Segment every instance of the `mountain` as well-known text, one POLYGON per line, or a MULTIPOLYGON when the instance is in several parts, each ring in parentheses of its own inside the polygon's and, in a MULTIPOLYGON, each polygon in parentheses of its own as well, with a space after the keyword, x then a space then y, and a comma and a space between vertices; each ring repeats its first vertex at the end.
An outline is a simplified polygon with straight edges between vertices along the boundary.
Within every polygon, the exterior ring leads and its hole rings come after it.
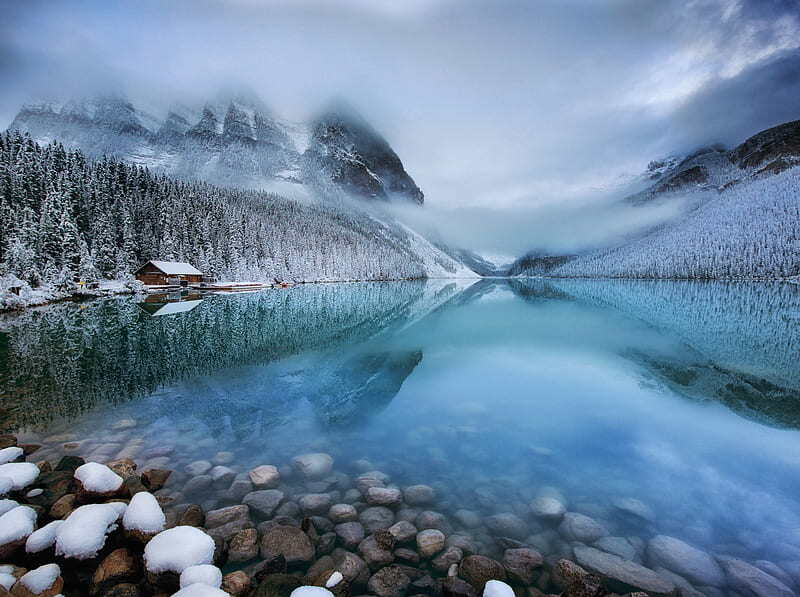
POLYGON ((176 104, 161 117, 136 106, 119 94, 63 102, 41 101, 24 105, 8 129, 27 133, 38 143, 61 142, 69 149, 78 149, 91 158, 107 156, 147 168, 154 172, 189 180, 196 179, 220 185, 279 191, 299 185, 324 196, 341 193, 372 200, 400 200, 422 205, 424 197, 387 141, 350 107, 338 102, 309 123, 290 123, 277 118, 255 94, 249 92, 225 93, 197 108, 176 104))
POLYGON ((663 202, 679 202, 679 215, 615 246, 591 251, 575 256, 552 255, 544 262, 529 253, 511 266, 511 275, 540 275, 558 277, 603 277, 737 279, 782 279, 800 275, 800 121, 792 121, 758 133, 731 150, 716 146, 704 148, 682 158, 672 157, 650 163, 647 174, 650 183, 647 188, 624 199, 624 203, 637 207, 663 202))

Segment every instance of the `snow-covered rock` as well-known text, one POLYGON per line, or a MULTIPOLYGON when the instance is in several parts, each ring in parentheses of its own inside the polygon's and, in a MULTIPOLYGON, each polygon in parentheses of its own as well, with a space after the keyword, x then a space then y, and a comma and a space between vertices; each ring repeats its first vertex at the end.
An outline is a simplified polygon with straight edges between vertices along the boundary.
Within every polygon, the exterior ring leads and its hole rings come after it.
POLYGON ((15 446, 6 448, 0 450, 0 465, 15 461, 24 453, 22 448, 15 446))
POLYGON ((17 501, 9 499, 0 499, 0 516, 11 510, 19 505, 17 501))
POLYGON ((222 571, 217 567, 210 564, 202 564, 186 567, 180 575, 180 587, 183 588, 196 584, 202 584, 217 588, 221 587, 222 581, 222 571))
POLYGON ((293 590, 289 597, 333 597, 333 593, 326 588, 314 586, 302 586, 293 590))
POLYGON ((483 592, 483 597, 514 597, 514 592, 512 588, 504 582, 497 580, 488 580, 485 584, 483 592))
POLYGON ((126 510, 122 521, 124 529, 131 531, 139 531, 146 534, 153 534, 158 533, 164 530, 166 522, 165 516, 155 497, 150 492, 139 492, 133 496, 126 510))
MULTIPOLYGON (((44 565, 28 572, 21 577, 18 582, 28 590, 32 595, 40 595, 45 594, 54 595, 60 592, 63 587, 63 580, 60 576, 61 572, 59 565, 53 563, 44 565)), ((15 595, 17 594, 15 589, 15 595)))
POLYGON ((11 490, 17 491, 22 489, 34 482, 39 475, 40 471, 36 465, 32 463, 22 462, 11 462, 0 465, 0 478, 5 477, 11 480, 11 490))
POLYGON ((66 522, 62 520, 55 520, 35 531, 27 538, 25 548, 27 553, 37 553, 49 548, 55 544, 56 538, 59 528, 66 522))
POLYGON ((143 553, 148 572, 157 573, 170 571, 180 574, 188 567, 203 564, 212 564, 215 547, 213 539, 207 534, 198 528, 187 526, 179 526, 161 532, 148 542, 143 553))
POLYGON ((84 490, 92 493, 103 494, 108 494, 113 493, 119 490, 123 483, 123 479, 107 466, 96 462, 89 462, 75 469, 74 477, 81 483, 84 490))
POLYGON ((0 496, 6 495, 13 490, 13 486, 14 484, 12 479, 9 477, 2 476, 4 477, 0 477, 0 496))
POLYGON ((343 576, 341 572, 335 570, 328 579, 325 585, 326 588, 330 588, 334 587, 343 580, 343 576))
POLYGON ((0 557, 5 557, 26 539, 35 529, 37 517, 36 511, 27 506, 16 506, 8 511, 0 517, 0 557))
POLYGON ((11 573, 7 572, 0 572, 0 586, 8 590, 15 584, 17 579, 11 573))
POLYGON ((212 587, 208 585, 200 583, 196 583, 182 588, 177 592, 172 595, 172 597, 230 597, 228 593, 218 588, 212 587))
POLYGON ((80 507, 73 511, 59 528, 56 535, 56 555, 79 559, 86 559, 94 557, 105 544, 107 534, 116 529, 118 521, 126 509, 126 505, 122 503, 112 502, 104 504, 91 504, 80 507))

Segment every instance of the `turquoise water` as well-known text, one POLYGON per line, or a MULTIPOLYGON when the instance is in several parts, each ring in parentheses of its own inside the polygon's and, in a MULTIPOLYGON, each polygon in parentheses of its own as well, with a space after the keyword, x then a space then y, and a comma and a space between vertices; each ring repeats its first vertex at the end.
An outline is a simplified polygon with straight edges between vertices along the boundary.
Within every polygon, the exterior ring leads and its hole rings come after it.
MULTIPOLYGON (((0 340, 4 426, 45 444, 41 457, 56 457, 65 448, 99 460, 130 454, 142 466, 168 463, 176 470, 193 461, 231 451, 230 467, 243 472, 257 464, 284 464, 299 452, 326 451, 334 456, 337 468, 350 472, 362 458, 400 485, 426 483, 435 486, 440 497, 436 509, 448 515, 465 508, 484 516, 513 511, 527 523, 526 534, 542 533, 527 504, 548 486, 558 489, 571 509, 600 519, 616 535, 648 537, 662 532, 717 553, 777 561, 800 559, 800 289, 790 284, 594 281, 480 281, 310 285, 250 294, 205 296, 187 312, 156 316, 129 297, 78 304, 59 304, 3 319, 0 340), (651 521, 634 520, 613 505, 620 498, 637 498, 653 512, 651 521)), ((558 551, 560 545, 544 543, 540 549, 558 551)))

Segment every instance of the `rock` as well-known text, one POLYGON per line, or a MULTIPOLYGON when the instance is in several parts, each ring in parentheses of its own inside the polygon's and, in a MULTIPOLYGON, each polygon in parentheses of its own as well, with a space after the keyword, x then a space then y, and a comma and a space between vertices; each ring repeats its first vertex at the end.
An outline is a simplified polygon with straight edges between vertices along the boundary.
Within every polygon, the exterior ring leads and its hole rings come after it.
POLYGON ((485 522, 487 527, 495 536, 504 537, 509 537, 520 540, 525 538, 528 534, 528 525, 521 519, 512 513, 501 513, 487 518, 485 522))
POLYGON ((647 545, 647 554, 648 562, 651 567, 661 566, 676 573, 690 581, 694 585, 708 585, 718 587, 724 587, 725 579, 723 571, 714 559, 707 553, 676 538, 663 535, 659 535, 650 539, 647 545))
POLYGON ((321 535, 317 542, 316 551, 318 557, 332 552, 335 546, 337 539, 337 535, 333 532, 328 532, 321 535))
POLYGON ((228 451, 221 451, 216 453, 212 459, 212 463, 216 465, 225 465, 229 464, 235 460, 235 453, 228 451))
POLYGON ((48 564, 27 572, 21 576, 11 589, 10 594, 14 597, 55 597, 60 595, 64 585, 64 581, 60 574, 60 568, 55 564, 48 564), (35 586, 38 592, 32 591, 35 586))
POLYGON ((202 527, 205 522, 205 515, 202 507, 197 504, 190 504, 178 518, 178 526, 185 526, 202 527))
POLYGON ((655 515, 652 509, 638 499, 628 497, 626 498, 619 498, 612 501, 612 505, 621 512, 632 518, 652 523, 655 519, 655 515))
POLYGON ((267 519, 272 518, 276 510, 285 498, 285 494, 281 491, 273 489, 267 490, 259 490, 248 493, 242 500, 243 504, 246 504, 257 517, 263 519, 267 519))
POLYGON ((54 519, 64 519, 77 507, 77 496, 74 494, 65 494, 54 502, 49 512, 50 517, 54 519))
POLYGON ((446 544, 447 547, 457 547, 463 551, 464 555, 472 555, 478 552, 478 547, 475 541, 470 536, 459 534, 455 534, 447 537, 446 544))
POLYGON ((294 590, 303 585, 301 581, 298 577, 291 575, 282 573, 268 574, 259 584, 254 593, 254 597, 289 597, 294 590))
POLYGON ((399 548, 394 551, 395 558, 403 562, 416 566, 420 562, 420 558, 416 551, 406 548, 399 548))
POLYGON ((505 550, 502 562, 510 579, 525 585, 529 585, 533 583, 535 578, 535 571, 543 565, 543 556, 538 552, 529 548, 514 548, 505 550))
POLYGON ((141 597, 142 593, 137 585, 132 583, 122 583, 112 587, 106 591, 102 593, 102 597, 141 597))
POLYGON ((433 569, 441 573, 446 573, 452 565, 460 563, 464 556, 462 550, 457 547, 446 547, 443 551, 438 554, 431 562, 433 569))
POLYGON ((545 521, 552 522, 557 522, 561 520, 566 512, 566 506, 561 500, 556 497, 548 495, 544 495, 536 498, 531 504, 531 509, 534 516, 545 521))
POLYGON ((367 503, 373 506, 379 506, 396 507, 400 505, 403 497, 401 491, 395 488, 377 487, 370 487, 366 492, 365 496, 367 503))
POLYGON ((449 576, 446 578, 441 580, 441 585, 440 589, 442 597, 478 597, 478 594, 472 585, 455 576, 449 576))
POLYGON ((310 493, 302 496, 298 501, 298 503, 302 512, 307 515, 312 514, 324 514, 330 509, 332 502, 330 495, 326 493, 310 493))
POLYGON ((791 597, 796 594, 781 581, 762 570, 746 562, 735 558, 724 556, 718 556, 717 558, 727 576, 729 586, 738 592, 749 597, 791 597))
POLYGON ((249 514, 249 507, 246 505, 236 505, 213 510, 207 512, 205 518, 205 528, 212 529, 231 523, 238 523, 243 525, 247 524, 252 526, 249 514))
POLYGON ((393 536, 398 543, 405 543, 414 540, 418 531, 414 525, 407 521, 399 521, 392 525, 388 530, 393 536))
POLYGON ((184 486, 183 491, 185 494, 190 496, 200 494, 209 490, 213 484, 213 478, 209 475, 200 475, 191 478, 184 486))
POLYGON ((70 473, 74 473, 74 471, 85 463, 84 459, 80 457, 68 455, 62 457, 59 461, 56 466, 56 471, 69 471, 70 473))
POLYGON ((754 565, 777 579, 790 588, 794 588, 797 584, 790 574, 782 568, 773 562, 765 560, 759 560, 754 562, 754 565))
POLYGON ((243 570, 237 570, 239 571, 232 572, 224 576, 222 582, 221 589, 226 592, 232 597, 244 597, 250 590, 251 584, 249 576, 243 570))
POLYGON ((445 535, 437 529, 427 529, 419 532, 416 536, 417 550, 422 558, 429 558, 444 549, 445 545, 445 535))
POLYGON ((362 511, 359 517, 361 523, 369 534, 377 530, 381 530, 388 529, 394 522, 395 518, 393 512, 389 509, 383 506, 373 506, 362 511))
POLYGON ((593 519, 582 514, 572 512, 568 512, 564 516, 559 528, 560 534, 568 541, 575 541, 585 543, 592 543, 605 536, 610 535, 605 527, 593 519))
POLYGON ((627 560, 639 562, 640 558, 639 553, 635 546, 627 539, 622 537, 607 536, 595 541, 594 546, 606 552, 620 557, 627 560))
POLYGON ((416 527, 421 530, 432 529, 436 529, 441 531, 446 534, 451 534, 453 530, 451 525, 445 516, 439 512, 431 511, 422 511, 417 517, 415 521, 416 527))
POLYGON ((335 524, 354 521, 358 519, 358 511, 350 504, 341 503, 343 504, 335 504, 330 507, 328 514, 328 518, 335 524))
POLYGON ((371 576, 368 582, 368 590, 379 597, 403 597, 412 580, 396 566, 387 566, 379 570, 371 576))
POLYGON ((257 556, 259 551, 257 530, 253 528, 245 528, 235 533, 231 538, 228 547, 228 562, 244 562, 253 559, 257 556))
POLYGON ((211 470, 212 464, 208 461, 204 460, 200 460, 191 463, 185 467, 185 472, 194 477, 197 476, 204 475, 211 470))
POLYGON ((378 540, 374 534, 365 538, 358 546, 358 550, 364 560, 371 569, 377 569, 383 566, 390 564, 394 561, 394 556, 391 550, 393 546, 382 545, 378 540))
MULTIPOLYGON (((694 588, 688 580, 662 567, 654 568, 654 571, 663 578, 673 583, 679 590, 680 597, 704 597, 702 592, 694 588)), ((710 593, 712 593, 718 589, 711 589, 710 593)))
POLYGON ((481 525, 481 517, 474 511, 463 509, 455 511, 454 515, 455 519, 463 526, 467 528, 474 528, 481 525))
POLYGON ((146 469, 141 475, 141 482, 151 491, 156 491, 164 486, 170 476, 172 471, 163 469, 146 469))
POLYGON ((429 505, 435 501, 436 495, 435 490, 431 487, 427 485, 414 485, 405 488, 403 492, 405 502, 410 505, 415 506, 424 506, 429 505))
POLYGON ((280 555, 284 557, 288 565, 309 562, 313 559, 315 551, 310 539, 300 528, 286 525, 277 525, 266 532, 261 540, 260 552, 262 558, 267 559, 280 555))
POLYGON ((566 559, 562 559, 557 562, 555 569, 555 574, 556 578, 565 589, 563 595, 570 597, 592 597, 605 595, 608 594, 602 584, 602 579, 598 576, 587 572, 577 564, 566 559))
POLYGON ((90 592, 94 595, 98 594, 115 585, 123 583, 137 583, 140 577, 141 569, 138 558, 126 548, 120 548, 113 551, 104 558, 96 569, 92 578, 90 592))
POLYGON ((636 591, 644 591, 655 597, 668 597, 672 595, 676 587, 672 582, 662 577, 652 570, 628 560, 624 560, 618 556, 604 552, 592 547, 582 546, 575 546, 574 551, 578 564, 589 571, 602 575, 604 579, 604 584, 609 590, 621 593, 626 593, 636 591))
POLYGON ((465 557, 459 566, 459 576, 466 580, 478 591, 482 593, 485 583, 489 580, 506 580, 505 568, 498 562, 485 556, 477 555, 465 557))
POLYGON ((329 454, 323 453, 310 453, 295 457, 292 461, 293 467, 299 471, 304 477, 312 479, 322 478, 330 473, 332 469, 334 460, 329 454))
POLYGON ((132 459, 126 458, 114 460, 108 462, 107 466, 118 475, 124 479, 136 474, 137 464, 132 459))
POLYGON ((216 489, 224 489, 228 488, 236 477, 236 472, 232 469, 228 467, 220 465, 216 465, 209 472, 209 476, 211 476, 213 480, 213 484, 216 489))
POLYGON ((338 549, 333 552, 332 556, 336 565, 336 570, 342 573, 345 579, 352 584, 357 585, 365 585, 369 578, 369 570, 365 561, 357 555, 351 552, 338 549))
POLYGON ((270 465, 261 465, 249 471, 248 476, 253 486, 257 489, 272 489, 276 487, 280 484, 280 475, 277 467, 270 465))
POLYGON ((364 539, 366 534, 363 525, 358 522, 347 522, 339 524, 334 527, 334 531, 345 548, 349 549, 353 549, 359 545, 364 539))

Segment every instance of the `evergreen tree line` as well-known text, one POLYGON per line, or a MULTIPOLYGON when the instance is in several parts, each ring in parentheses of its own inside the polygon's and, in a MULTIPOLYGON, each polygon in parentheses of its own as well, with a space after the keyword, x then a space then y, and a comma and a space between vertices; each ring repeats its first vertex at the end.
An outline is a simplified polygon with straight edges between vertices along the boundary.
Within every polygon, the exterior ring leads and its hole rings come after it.
POLYGON ((190 262, 208 275, 221 279, 248 280, 367 280, 419 278, 427 275, 423 261, 411 248, 407 235, 398 227, 376 220, 367 213, 337 205, 291 200, 272 193, 217 187, 208 183, 178 180, 151 173, 148 169, 107 158, 91 161, 78 151, 68 151, 57 141, 42 147, 20 132, 0 133, 0 274, 11 273, 35 287, 46 283, 65 288, 77 281, 126 278, 148 259, 190 262))

